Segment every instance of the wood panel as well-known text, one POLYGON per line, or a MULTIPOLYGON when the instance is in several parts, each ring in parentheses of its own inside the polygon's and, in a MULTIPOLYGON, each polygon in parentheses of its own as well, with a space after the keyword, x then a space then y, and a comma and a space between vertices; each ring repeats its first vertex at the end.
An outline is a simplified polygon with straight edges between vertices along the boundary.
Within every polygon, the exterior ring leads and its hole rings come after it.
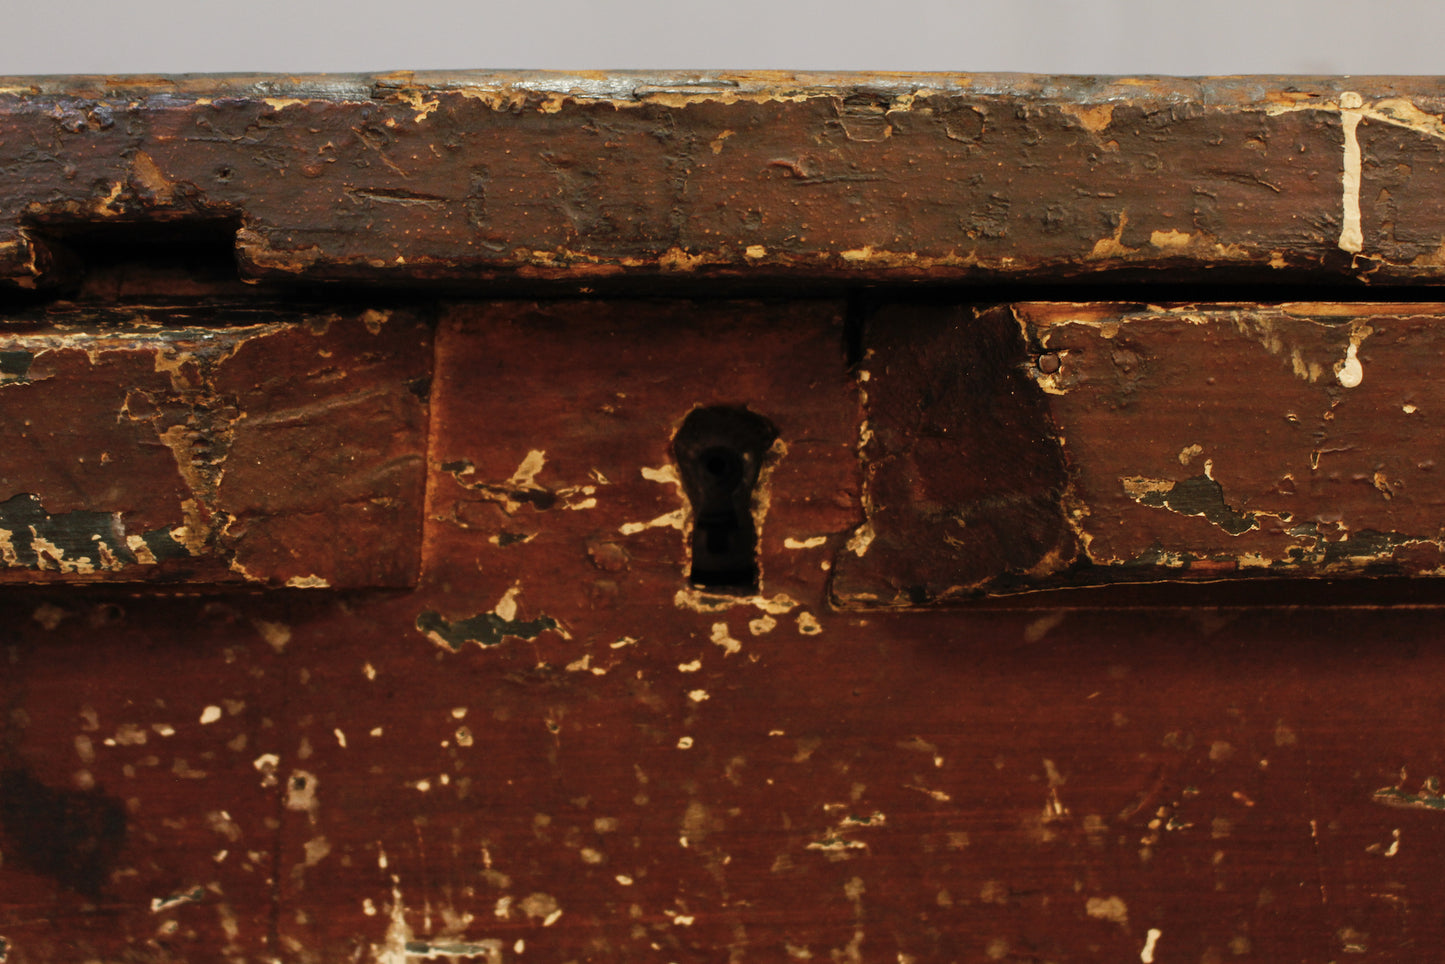
POLYGON ((169 311, 91 309, 8 318, 10 329, 0 335, 0 422, 12 441, 0 475, 0 581, 37 583, 150 582, 210 584, 236 582, 321 588, 413 585, 419 564, 431 329, 417 313, 370 309, 337 313, 212 308, 169 311))
POLYGON ((992 75, 573 75, 460 73, 321 78, 10 78, 0 90, 0 274, 23 287, 67 282, 67 239, 95 224, 227 222, 245 276, 277 282, 323 279, 382 282, 511 280, 593 285, 611 279, 795 279, 818 285, 846 280, 987 280, 1011 277, 1083 277, 1124 269, 1202 278, 1221 268, 1269 280, 1289 277, 1414 281, 1438 278, 1444 103, 1434 82, 1400 78, 1058 79, 992 75))

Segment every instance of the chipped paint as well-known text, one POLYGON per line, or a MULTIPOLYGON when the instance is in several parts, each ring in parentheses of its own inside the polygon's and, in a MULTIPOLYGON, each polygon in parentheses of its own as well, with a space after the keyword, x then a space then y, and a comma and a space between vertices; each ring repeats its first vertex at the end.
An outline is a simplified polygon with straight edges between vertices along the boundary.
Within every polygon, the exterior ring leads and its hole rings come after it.
POLYGON ((460 652, 466 643, 473 643, 484 649, 498 645, 510 638, 529 640, 535 639, 546 631, 560 631, 560 623, 545 614, 530 620, 508 619, 493 611, 453 621, 430 609, 419 614, 415 623, 416 629, 438 646, 453 652, 460 652))
POLYGON ((150 903, 150 909, 152 913, 161 913, 186 904, 201 903, 205 897, 205 891, 203 887, 197 886, 190 890, 163 898, 153 898, 150 903))
POLYGON ((723 648, 726 657, 740 652, 742 647, 741 642, 731 636, 726 622, 716 622, 712 624, 710 638, 711 642, 723 648))
MULTIPOLYGON (((1442 793, 1439 777, 1432 776, 1424 780, 1417 791, 1413 793, 1406 791, 1399 785, 1383 788, 1375 791, 1371 798, 1374 802, 1396 808, 1420 809, 1445 812, 1445 793, 1442 793)), ((1404 782, 1403 772, 1400 783, 1404 782)))
POLYGON ((426 941, 408 940, 403 944, 404 956, 409 959, 469 958, 481 958, 488 964, 502 964, 504 942, 495 938, 478 941, 426 941))
POLYGON ((770 615, 785 614, 800 604, 783 592, 770 597, 761 595, 745 596, 719 595, 692 588, 678 590, 674 596, 674 603, 677 608, 708 614, 723 612, 739 606, 752 606, 770 615))
POLYGON ((315 775, 307 771, 298 769, 291 772, 286 782, 286 790, 285 805, 288 810, 304 812, 308 813, 314 822, 320 803, 318 792, 319 782, 315 775))
POLYGON ((680 530, 684 528, 688 515, 686 509, 677 509, 654 518, 646 522, 625 523, 618 527, 618 531, 624 535, 634 535, 655 528, 671 528, 680 530))
POLYGON ((1091 105, 1068 103, 1059 105, 1061 111, 1077 120, 1083 129, 1094 134, 1100 133, 1106 129, 1112 121, 1115 106, 1111 103, 1091 105))
POLYGON ((1155 953, 1157 944, 1162 935, 1162 931, 1157 928, 1150 928, 1146 934, 1146 940, 1140 954, 1141 964, 1153 964, 1155 957, 1155 953))
POLYGON ((786 537, 783 544, 785 549, 796 550, 819 548, 827 544, 827 536, 814 536, 803 539, 799 539, 792 537, 786 537))
POLYGON ((1207 468, 1204 474, 1180 481, 1150 479, 1137 477, 1124 478, 1119 481, 1127 495, 1142 505, 1165 509, 1182 515, 1202 517, 1231 535, 1237 536, 1256 528, 1258 524, 1256 515, 1237 512, 1227 504, 1222 486, 1212 476, 1212 468, 1207 468))
POLYGON ((1092 918, 1127 925, 1128 921, 1127 905, 1123 899, 1117 896, 1105 897, 1091 897, 1086 901, 1085 910, 1087 915, 1092 918))
POLYGON ((303 576, 295 576, 288 578, 285 582, 286 586, 292 588, 330 588, 330 583, 325 578, 312 574, 303 576))

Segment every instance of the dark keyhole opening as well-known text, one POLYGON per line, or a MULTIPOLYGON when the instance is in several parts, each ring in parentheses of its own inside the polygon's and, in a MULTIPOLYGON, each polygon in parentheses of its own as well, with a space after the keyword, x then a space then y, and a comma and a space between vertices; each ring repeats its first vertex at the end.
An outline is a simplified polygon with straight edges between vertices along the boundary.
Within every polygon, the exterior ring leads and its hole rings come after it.
POLYGON ((770 421, 744 408, 718 406, 693 410, 684 422, 674 442, 673 452, 684 487, 692 506, 692 563, 688 578, 695 586, 721 592, 746 592, 758 586, 757 531, 753 515, 753 495, 764 460, 778 432, 770 421))

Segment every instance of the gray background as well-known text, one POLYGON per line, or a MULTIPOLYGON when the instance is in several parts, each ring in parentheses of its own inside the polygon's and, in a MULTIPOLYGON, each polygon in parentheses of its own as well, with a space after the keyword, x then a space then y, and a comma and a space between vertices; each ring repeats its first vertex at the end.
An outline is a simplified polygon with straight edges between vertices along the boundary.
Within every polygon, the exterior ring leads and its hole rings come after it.
POLYGON ((1370 73, 1445 74, 1445 0, 1321 0, 1223 0, 1193 3, 1138 0, 1002 0, 992 3, 933 0, 772 0, 670 0, 507 0, 349 0, 108 0, 0 0, 0 74, 74 73, 383 71, 392 69, 525 68, 550 69, 663 68, 993 71, 1102 74, 1370 73))

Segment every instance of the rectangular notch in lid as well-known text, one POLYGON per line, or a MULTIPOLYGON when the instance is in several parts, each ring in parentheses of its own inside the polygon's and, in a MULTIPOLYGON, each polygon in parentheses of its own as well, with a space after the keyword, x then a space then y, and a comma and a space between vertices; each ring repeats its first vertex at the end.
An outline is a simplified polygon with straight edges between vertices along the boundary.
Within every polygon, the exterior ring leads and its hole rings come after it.
POLYGON ((1445 466, 1437 465, 1445 385, 1438 373, 1445 358, 1445 306, 1434 304, 1223 304, 1162 307, 1095 303, 1037 303, 976 310, 961 306, 894 305, 870 318, 866 347, 865 522, 837 562, 833 591, 838 605, 863 608, 923 606, 1022 591, 1117 584, 1440 575, 1445 572, 1445 466))
POLYGON ((80 310, 10 318, 0 336, 0 421, 7 443, 0 459, 0 582, 33 584, 121 582, 356 588, 412 585, 419 567, 432 329, 412 310, 193 309, 80 310))

